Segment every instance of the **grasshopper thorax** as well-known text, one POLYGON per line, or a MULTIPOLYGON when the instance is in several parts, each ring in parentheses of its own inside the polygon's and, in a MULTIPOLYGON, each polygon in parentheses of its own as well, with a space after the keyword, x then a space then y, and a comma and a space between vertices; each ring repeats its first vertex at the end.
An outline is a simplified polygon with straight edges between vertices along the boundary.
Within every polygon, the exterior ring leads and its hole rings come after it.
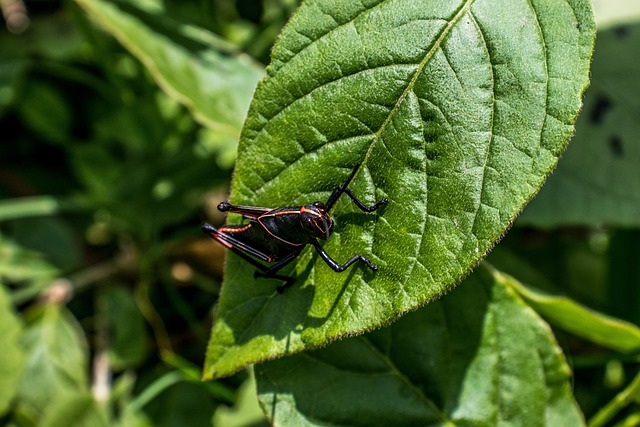
POLYGON ((314 202, 314 203, 302 206, 300 209, 300 222, 303 229, 312 237, 328 240, 331 234, 333 227, 333 221, 326 211, 325 203, 319 202, 314 202))

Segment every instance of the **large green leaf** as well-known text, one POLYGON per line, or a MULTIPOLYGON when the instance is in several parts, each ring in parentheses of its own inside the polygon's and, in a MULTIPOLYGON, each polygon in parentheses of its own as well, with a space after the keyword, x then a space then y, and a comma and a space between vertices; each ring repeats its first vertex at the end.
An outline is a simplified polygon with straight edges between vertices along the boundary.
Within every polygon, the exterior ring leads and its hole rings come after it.
POLYGON ((4 286, 0 283, 0 345, 2 349, 0 353, 0 415, 3 415, 8 408, 17 391, 18 384, 21 378, 25 356, 23 349, 19 346, 19 340, 22 330, 22 326, 19 321, 14 312, 13 307, 4 286))
POLYGON ((100 0, 76 0, 80 5, 118 39, 128 49, 142 61, 165 91, 170 95, 190 108, 196 118, 235 144, 255 86, 264 71, 247 56, 238 54, 220 38, 202 29, 179 24, 162 13, 161 2, 152 1, 111 3, 100 0))
POLYGON ((584 112, 576 123, 576 134, 558 167, 541 192, 518 220, 518 225, 531 225, 539 227, 556 227, 566 225, 599 225, 603 223, 617 226, 636 227, 640 224, 640 146, 637 141, 640 125, 637 118, 640 114, 640 59, 640 25, 636 24, 605 31, 599 32, 593 61, 591 86, 585 97, 584 112))
POLYGON ((267 78, 258 86, 241 138, 231 200, 240 204, 277 207, 325 200, 335 186, 343 182, 356 163, 362 164, 350 188, 368 204, 387 196, 389 204, 373 214, 363 214, 345 196, 332 211, 337 224, 333 237, 323 248, 341 263, 356 253, 364 254, 380 267, 376 274, 359 265, 337 275, 308 248, 287 272, 297 277, 295 285, 282 294, 275 293, 276 281, 253 280, 253 268, 230 256, 207 359, 205 377, 227 375, 250 363, 320 345, 332 339, 377 327, 438 296, 461 280, 505 231, 516 214, 535 193, 557 161, 573 131, 573 125, 587 80, 595 26, 588 1, 503 1, 366 1, 325 0, 305 2, 284 30, 274 48, 267 78))
POLYGON ((547 325, 517 297, 501 274, 484 264, 451 293, 431 305, 408 315, 391 326, 361 337, 344 340, 318 351, 304 353, 256 367, 259 396, 267 413, 278 426, 314 426, 321 425, 344 426, 428 426, 432 425, 479 426, 511 425, 524 426, 576 426, 584 423, 571 392, 570 371, 547 325))

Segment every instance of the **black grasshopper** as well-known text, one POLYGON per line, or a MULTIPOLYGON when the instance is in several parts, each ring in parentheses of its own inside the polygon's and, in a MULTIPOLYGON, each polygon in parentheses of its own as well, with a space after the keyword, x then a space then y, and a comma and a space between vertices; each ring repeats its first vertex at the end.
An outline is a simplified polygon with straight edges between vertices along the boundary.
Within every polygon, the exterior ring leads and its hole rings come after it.
POLYGON ((360 165, 356 165, 344 184, 337 186, 325 203, 318 201, 302 206, 272 208, 233 205, 226 202, 220 203, 217 207, 219 211, 237 213, 250 221, 246 224, 238 225, 226 225, 217 229, 208 223, 202 224, 202 230, 208 235, 242 257, 256 267, 255 277, 275 278, 287 282, 279 290, 293 283, 292 278, 275 274, 282 268, 294 260, 302 251, 307 244, 312 244, 320 256, 334 271, 341 272, 359 260, 375 272, 378 268, 362 255, 356 254, 342 265, 330 257, 316 239, 329 240, 335 223, 328 213, 343 193, 351 198, 358 208, 365 212, 372 212, 389 202, 385 197, 370 207, 363 204, 348 188, 360 165), (276 263, 269 267, 258 262, 276 263))

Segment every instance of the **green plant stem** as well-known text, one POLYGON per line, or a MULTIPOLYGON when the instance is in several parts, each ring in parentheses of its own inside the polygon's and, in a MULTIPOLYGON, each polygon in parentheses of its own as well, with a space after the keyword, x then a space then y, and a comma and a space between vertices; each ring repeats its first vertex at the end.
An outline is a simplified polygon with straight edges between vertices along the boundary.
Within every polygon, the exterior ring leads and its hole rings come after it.
POLYGON ((104 309, 99 308, 99 300, 96 298, 96 307, 95 326, 96 334, 94 343, 95 353, 93 357, 92 382, 92 394, 97 402, 107 402, 111 395, 111 386, 112 370, 107 350, 109 346, 109 323, 104 309))
POLYGON ((106 402, 109 400, 111 393, 111 381, 112 371, 106 350, 100 350, 93 358, 93 368, 92 372, 93 376, 92 381, 92 394, 96 401, 102 403, 106 402))
POLYGON ((219 401, 225 402, 230 405, 234 405, 236 401, 236 393, 234 389, 219 381, 207 382, 202 382, 202 371, 200 367, 174 353, 163 352, 161 353, 162 359, 165 363, 179 370, 184 376, 185 381, 202 385, 207 388, 208 392, 219 401))
POLYGON ((139 395, 130 403, 129 409, 133 412, 137 412, 143 408, 148 403, 169 387, 184 380, 184 375, 179 371, 172 371, 162 376, 152 383, 139 395))
POLYGON ((603 426, 620 412, 625 407, 634 400, 635 400, 640 392, 640 374, 639 372, 630 384, 595 415, 591 419, 588 424, 589 427, 599 427, 603 426))
POLYGON ((143 279, 136 285, 135 296, 136 302, 141 312, 151 327, 153 331, 157 345, 162 353, 174 354, 170 338, 165 326, 161 317, 153 305, 149 297, 149 292, 151 285, 151 281, 148 279, 143 279))
POLYGON ((69 279, 76 293, 83 290, 96 283, 112 277, 122 272, 131 270, 135 267, 137 260, 137 256, 133 248, 128 245, 123 245, 120 252, 113 258, 89 267, 69 276, 69 279))
POLYGON ((616 425, 619 427, 632 427, 640 425, 640 414, 635 413, 630 415, 621 422, 616 425))

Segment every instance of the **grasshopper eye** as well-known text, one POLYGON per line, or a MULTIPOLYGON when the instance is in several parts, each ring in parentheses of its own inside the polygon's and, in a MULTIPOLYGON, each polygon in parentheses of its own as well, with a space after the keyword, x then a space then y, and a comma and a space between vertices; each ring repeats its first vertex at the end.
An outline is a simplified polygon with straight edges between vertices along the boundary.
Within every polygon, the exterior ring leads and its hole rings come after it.
POLYGON ((319 201, 313 203, 313 206, 322 212, 326 211, 326 207, 324 203, 319 201))

